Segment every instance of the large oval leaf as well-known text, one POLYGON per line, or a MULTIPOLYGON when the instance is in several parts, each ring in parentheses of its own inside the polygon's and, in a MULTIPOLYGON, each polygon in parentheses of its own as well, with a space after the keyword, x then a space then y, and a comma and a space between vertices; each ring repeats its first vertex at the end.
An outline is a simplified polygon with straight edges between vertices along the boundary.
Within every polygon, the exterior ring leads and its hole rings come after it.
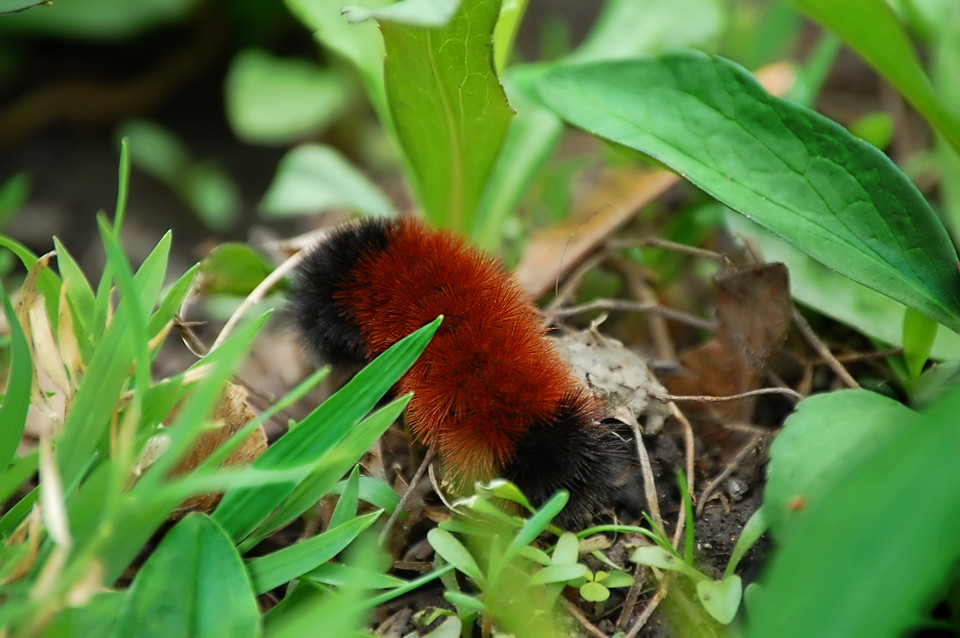
POLYGON ((416 185, 426 215, 434 224, 465 232, 470 229, 479 199, 498 154, 513 113, 494 71, 492 35, 500 10, 500 0, 476 0, 462 4, 446 26, 436 29, 380 19, 387 57, 384 62, 386 94, 398 137, 412 172, 411 179, 416 185))
MULTIPOLYGON (((889 428, 878 435, 872 452, 849 461, 838 480, 818 483, 766 568, 756 597, 748 600, 747 638, 830 636, 910 636, 935 603, 945 595, 946 584, 953 580, 958 552, 956 539, 960 533, 960 466, 956 462, 956 451, 960 446, 960 394, 954 392, 941 399, 910 426, 889 428)), ((846 424, 830 415, 839 428, 846 424)))
POLYGON ((256 636, 260 634, 259 612, 249 577, 233 544, 222 528, 206 515, 190 514, 168 532, 156 550, 142 567, 133 582, 123 611, 114 629, 113 636, 171 636, 194 637, 256 636))
POLYGON ((731 62, 691 52, 639 60, 559 67, 545 76, 538 87, 546 103, 568 121, 598 135, 640 151, 658 159, 719 200, 774 232, 832 269, 920 311, 960 332, 960 278, 957 273, 957 254, 937 216, 910 181, 882 152, 855 138, 842 127, 812 111, 768 95, 747 71, 731 62))

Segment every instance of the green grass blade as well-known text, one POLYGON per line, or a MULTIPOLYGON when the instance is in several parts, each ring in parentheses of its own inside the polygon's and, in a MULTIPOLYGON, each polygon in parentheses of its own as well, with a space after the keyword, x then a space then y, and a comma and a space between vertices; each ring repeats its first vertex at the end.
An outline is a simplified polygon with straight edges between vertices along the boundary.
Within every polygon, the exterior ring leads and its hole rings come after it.
POLYGON ((918 310, 953 329, 960 332, 960 280, 957 273, 957 254, 939 218, 916 188, 885 155, 819 114, 767 94, 745 70, 726 60, 692 52, 634 61, 600 63, 560 68, 548 74, 539 85, 542 97, 565 119, 596 134, 645 153, 661 161, 722 202, 774 232, 830 268, 918 310))
POLYGON ((66 293, 67 299, 79 329, 83 333, 88 333, 92 319, 95 300, 93 291, 86 277, 70 253, 57 237, 53 237, 54 244, 57 254, 57 263, 62 282, 69 281, 66 293))
POLYGON ((383 68, 388 102, 401 146, 412 171, 410 177, 428 218, 436 225, 466 232, 470 230, 480 197, 500 149, 513 113, 494 71, 492 34, 500 11, 500 0, 475 0, 462 3, 445 27, 433 28, 403 24, 381 19, 386 55, 383 68))
MULTIPOLYGON (((45 268, 39 274, 36 285, 37 289, 44 295, 47 312, 49 317, 57 317, 61 281, 49 268, 45 268)), ((0 247, 6 248, 16 255, 27 270, 31 269, 38 259, 38 256, 17 241, 0 234, 0 247)))
POLYGON ((10 366, 7 386, 0 407, 0 475, 6 470, 14 456, 24 432, 27 414, 31 401, 31 393, 33 378, 33 367, 29 345, 11 302, 6 293, 0 285, 0 299, 10 332, 10 366))
POLYGON ((345 483, 343 490, 331 516, 328 526, 333 528, 356 517, 359 498, 359 465, 355 465, 348 478, 345 483))
POLYGON ((379 511, 357 517, 336 526, 332 526, 323 533, 276 551, 268 555, 247 560, 247 566, 257 593, 263 593, 297 578, 331 559, 345 549, 361 532, 369 527, 377 520, 382 512, 379 511))
POLYGON ((296 518, 316 503, 319 499, 332 490, 335 484, 362 456, 398 417, 410 399, 410 395, 406 395, 395 400, 369 416, 354 427, 336 446, 310 475, 304 478, 262 526, 239 546, 244 551, 256 545, 259 541, 296 518))
MULTIPOLYGON (((395 344, 359 373, 345 386, 321 405, 302 422, 282 437, 254 462, 254 466, 264 469, 280 469, 318 459, 346 436, 356 424, 396 382, 403 373, 409 368, 424 349, 440 323, 440 317, 395 344)), ((296 487, 296 483, 230 490, 214 512, 214 516, 235 539, 242 539, 261 523, 296 487)))
POLYGON ((168 532, 155 551, 139 570, 132 584, 112 635, 118 637, 132 636, 233 637, 260 636, 259 610, 249 577, 237 552, 226 533, 209 516, 191 513, 168 532))

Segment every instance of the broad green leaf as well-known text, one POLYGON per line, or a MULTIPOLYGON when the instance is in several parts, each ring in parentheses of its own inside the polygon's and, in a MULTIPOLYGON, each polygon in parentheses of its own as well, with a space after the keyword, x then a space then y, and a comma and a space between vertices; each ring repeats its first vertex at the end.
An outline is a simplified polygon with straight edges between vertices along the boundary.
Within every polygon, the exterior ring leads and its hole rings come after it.
POLYGON ((2 286, 0 286, 0 300, 10 333, 10 362, 6 385, 0 406, 0 463, 0 475, 5 472, 13 459, 23 434, 28 410, 30 406, 33 375, 33 368, 29 344, 15 313, 13 306, 2 286))
MULTIPOLYGON (((262 469, 284 468, 304 464, 319 458, 344 438, 365 413, 369 411, 413 363, 427 345, 440 323, 438 318, 395 344, 359 373, 344 387, 322 404, 297 426, 285 434, 254 462, 253 466, 262 469)), ((296 487, 295 483, 266 485, 260 488, 243 488, 227 491, 213 515, 235 539, 241 540, 268 516, 296 487)))
MULTIPOLYGON (((384 88, 384 75, 383 71, 384 49, 382 38, 374 22, 349 23, 341 13, 345 0, 286 0, 286 5, 294 15, 310 29, 318 42, 351 62, 359 72, 369 98, 380 118, 380 122, 388 123, 389 119, 384 88)), ((391 0, 368 0, 363 3, 368 8, 384 7, 390 4, 391 0)))
POLYGON ((714 50, 722 33, 726 20, 726 5, 718 0, 608 0, 584 42, 565 59, 574 62, 633 58, 641 55, 662 53, 667 51, 694 48, 701 50, 714 50))
POLYGON ((347 521, 331 528, 321 534, 285 547, 267 555, 248 560, 247 565, 256 593, 263 593, 291 581, 316 568, 341 552, 364 530, 374 523, 382 512, 376 511, 347 521))
POLYGON ((97 594, 82 606, 69 606, 59 613, 40 635, 44 638, 58 638, 88 636, 107 636, 118 618, 126 599, 126 592, 116 591, 110 591, 97 594))
POLYGON ((570 532, 564 532, 558 540, 552 555, 552 560, 553 564, 566 564, 577 563, 579 556, 579 544, 576 535, 570 532))
POLYGON ((794 528, 794 521, 811 506, 812 495, 818 486, 837 483, 850 466, 873 452, 886 433, 892 430, 913 429, 917 414, 900 403, 876 393, 864 390, 841 390, 808 397, 799 403, 795 412, 789 416, 771 447, 764 496, 764 517, 779 540, 794 528))
POLYGON ((260 635, 259 611, 249 577, 240 558, 226 533, 208 516, 194 513, 189 515, 168 532, 155 551, 139 570, 127 595, 127 601, 112 634, 119 638, 128 636, 237 637, 260 635))
POLYGON ((431 546, 437 554, 480 586, 484 585, 485 579, 478 564, 467 548, 455 537, 449 532, 440 528, 433 528, 428 533, 427 537, 431 546))
POLYGON ((601 602, 606 601, 611 596, 608 588, 601 584, 593 581, 589 581, 580 587, 579 591, 581 596, 586 600, 592 602, 601 602))
POLYGON ((226 242, 215 247, 200 263, 200 288, 204 293, 211 294, 248 295, 274 269, 269 261, 247 244, 238 242, 226 242))
POLYGON ((813 19, 834 32, 848 45, 856 51, 895 87, 956 150, 960 153, 960 117, 946 105, 935 92, 920 63, 912 44, 895 14, 884 0, 792 0, 813 19))
POLYGON ((306 144, 293 149, 281 159, 275 176, 260 205, 265 215, 271 217, 311 214, 343 208, 371 216, 385 216, 395 213, 395 206, 371 181, 339 152, 331 147, 314 144, 306 144))
POLYGON ((784 238, 828 267, 917 309, 954 330, 960 330, 960 290, 956 252, 935 213, 913 185, 885 155, 853 137, 840 126, 811 111, 768 95, 745 70, 725 60, 693 52, 626 62, 610 62, 560 68, 548 74, 540 84, 541 95, 561 116, 593 133, 643 152, 666 164, 722 202, 784 238))
POLYGON ((648 566, 669 571, 676 571, 690 575, 694 575, 695 571, 680 558, 660 547, 651 545, 637 548, 630 557, 631 561, 648 566))
MULTIPOLYGON (((788 243, 741 215, 728 211, 724 221, 733 234, 742 236, 758 248, 766 261, 786 263, 790 273, 791 296, 803 304, 856 330, 881 342, 895 346, 902 346, 902 319, 907 307, 900 303, 829 269, 788 243)), ((960 360, 960 335, 950 330, 938 330, 930 356, 940 360, 960 360)))
POLYGON ((386 92, 397 135, 412 172, 411 178, 426 215, 434 225, 466 231, 471 228, 481 194, 498 154, 512 115, 503 90, 494 72, 492 35, 500 9, 500 0, 476 0, 462 4, 448 24, 441 28, 418 27, 382 20, 381 25, 386 53, 384 68, 386 92))
POLYGON ((569 563, 565 564, 553 564, 538 571, 526 581, 529 586, 573 581, 586 575, 589 571, 586 565, 578 563, 569 563))
MULTIPOLYGON (((960 393, 953 391, 915 419, 912 426, 889 428, 878 436, 870 453, 845 461, 835 480, 821 482, 814 487, 805 509, 796 519, 789 536, 779 543, 761 578, 762 592, 750 605, 746 634, 747 638, 829 636, 909 636, 944 593, 943 587, 955 574, 960 528, 960 464, 956 464, 956 450, 960 448, 960 393)), ((835 425, 846 425, 831 413, 827 418, 835 425)))
POLYGON ((739 608, 743 590, 740 576, 732 575, 720 581, 702 580, 696 584, 697 595, 704 607, 716 620, 725 625, 733 621, 739 608))
POLYGON ((916 379, 920 374, 931 352, 938 330, 939 324, 922 314, 908 307, 903 320, 903 353, 910 379, 916 379))
POLYGON ((297 58, 280 58, 260 49, 245 49, 235 55, 225 80, 225 107, 230 126, 239 138, 248 142, 268 144, 286 143, 314 135, 321 131, 343 114, 354 92, 350 79, 341 73, 320 67, 308 60, 297 58))

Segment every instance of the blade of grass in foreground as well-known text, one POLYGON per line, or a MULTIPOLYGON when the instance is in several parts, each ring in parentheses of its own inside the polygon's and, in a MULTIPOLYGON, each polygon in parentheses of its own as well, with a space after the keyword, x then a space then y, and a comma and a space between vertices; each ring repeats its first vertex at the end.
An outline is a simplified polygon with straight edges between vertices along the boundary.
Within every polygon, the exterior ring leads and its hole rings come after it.
MULTIPOLYGON (((275 443, 254 462, 254 466, 263 469, 282 469, 319 459, 344 438, 363 416, 373 408, 376 404, 414 362, 428 344, 440 323, 438 318, 395 344, 356 375, 353 379, 275 443)), ((266 485, 258 488, 242 488, 228 491, 214 513, 214 517, 235 540, 241 540, 253 530, 296 488, 296 483, 266 485)), ((309 471, 304 470, 304 479, 309 471)))

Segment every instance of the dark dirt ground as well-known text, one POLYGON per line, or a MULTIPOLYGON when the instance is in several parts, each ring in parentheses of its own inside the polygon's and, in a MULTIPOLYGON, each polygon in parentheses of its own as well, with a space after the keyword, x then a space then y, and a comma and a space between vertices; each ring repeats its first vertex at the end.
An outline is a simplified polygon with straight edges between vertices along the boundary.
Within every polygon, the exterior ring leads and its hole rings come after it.
MULTIPOLYGON (((195 158, 216 158, 235 179, 243 195, 243 220, 230 232, 218 235, 208 231, 169 189, 134 169, 122 242, 134 264, 139 263, 167 230, 173 229, 173 250, 168 273, 174 278, 195 263, 217 242, 228 239, 244 241, 267 230, 272 236, 290 236, 309 229, 319 222, 309 218, 266 225, 257 215, 257 203, 269 184, 283 149, 250 146, 236 141, 223 117, 221 82, 229 46, 225 44, 204 65, 147 107, 124 115, 145 115, 163 124, 185 141, 195 158)), ((26 207, 3 231, 40 254, 52 249, 50 237, 55 234, 70 248, 91 279, 97 278, 103 262, 94 218, 98 210, 112 211, 116 196, 118 150, 112 133, 118 117, 96 122, 51 122, 0 150, 0 180, 20 171, 28 171, 34 187, 26 207)), ((759 435, 696 518, 696 563, 707 575, 721 575, 744 524, 758 506, 762 495, 764 454, 772 433, 789 412, 790 403, 780 398, 764 398, 745 417, 759 435)), ((47 43, 32 50, 38 54, 0 94, 0 119, 27 91, 79 73, 94 76, 113 55, 110 48, 47 43)), ((289 332, 277 323, 255 347, 251 362, 237 375, 253 394, 255 407, 282 393, 309 370, 289 332)), ((685 467, 683 429, 673 420, 661 433, 646 439, 668 535, 672 535, 680 506, 674 472, 685 467)), ((804 391, 834 387, 837 381, 816 362, 809 348, 793 329, 781 353, 760 376, 774 371, 789 387, 803 386, 804 391)), ((696 450, 694 459, 696 492, 718 475, 743 446, 744 436, 717 436, 716 425, 695 424, 696 450)), ((859 100, 876 99, 877 85, 858 66, 845 64, 833 82, 846 88, 834 93, 833 114, 863 111, 859 100)), ((399 467, 401 478, 389 476, 400 485, 416 470, 401 429, 397 428, 383 445, 395 457, 383 463, 386 468, 399 467)), ((378 612, 375 622, 383 622, 402 609, 415 611, 431 604, 442 604, 437 587, 427 587, 378 612)), ((424 528, 415 526, 394 540, 398 560, 429 561, 432 557, 423 551, 424 528)), ((194 359, 174 337, 158 360, 156 375, 181 369, 194 359)), ((714 301, 710 283, 700 278, 679 298, 692 299, 699 316, 712 317, 714 301)), ((683 613, 683 602, 676 605, 665 604, 649 621, 641 636, 678 635, 667 629, 672 613, 683 613)), ((757 576, 770 546, 765 538, 745 556, 739 571, 747 582, 757 576)), ((617 591, 600 616, 590 620, 610 634, 625 596, 617 591)), ((670 332, 679 351, 698 345, 704 335, 682 326, 670 332)), ((661 218, 692 195, 688 189, 676 188, 663 200, 661 218)), ((313 45, 304 33, 289 41, 285 49, 309 54, 313 45)), ((638 614, 657 588, 655 583, 645 585, 633 615, 638 614)), ((177 40, 188 36, 176 28, 149 41, 177 40)), ((161 55, 142 44, 130 45, 135 53, 158 59, 161 55)), ((216 332, 215 324, 198 331, 209 344, 216 332)), ((623 335, 615 335, 642 351, 650 342, 631 342, 623 335)), ((307 403, 293 408, 293 416, 300 416, 311 407, 307 403)), ((710 247, 724 249, 728 240, 715 237, 710 247)), ((663 362, 652 362, 653 369, 670 369, 663 362)), ((632 227, 625 232, 647 232, 649 228, 632 227)), ((385 635, 405 635, 398 628, 385 635)), ((838 342, 849 335, 830 335, 838 342)))

